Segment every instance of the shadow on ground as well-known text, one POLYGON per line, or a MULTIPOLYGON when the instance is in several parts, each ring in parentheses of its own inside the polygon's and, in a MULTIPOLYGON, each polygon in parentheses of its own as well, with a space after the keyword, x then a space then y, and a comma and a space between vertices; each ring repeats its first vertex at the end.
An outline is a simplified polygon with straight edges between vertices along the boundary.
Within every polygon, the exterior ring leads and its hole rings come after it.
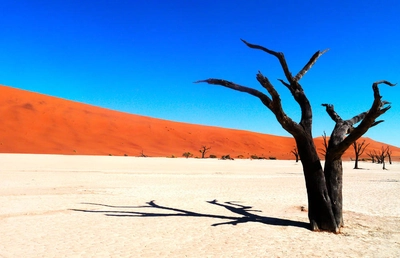
POLYGON ((236 225, 241 223, 254 222, 277 226, 291 226, 309 229, 309 223, 290 220, 256 215, 249 212, 262 212, 259 210, 251 210, 252 206, 246 206, 230 202, 219 203, 217 200, 207 201, 210 204, 222 207, 232 212, 235 216, 229 216, 210 214, 205 214, 181 209, 158 205, 153 199, 152 201, 145 203, 148 205, 138 206, 117 206, 94 203, 82 203, 91 205, 100 206, 109 209, 99 210, 70 209, 74 211, 93 213, 100 213, 107 216, 122 217, 203 217, 219 219, 228 221, 211 224, 212 226, 229 225, 236 225), (148 212, 140 211, 143 209, 152 209, 156 212, 148 212), (120 210, 122 209, 133 209, 131 210, 120 210), (163 213, 162 211, 169 211, 163 213))

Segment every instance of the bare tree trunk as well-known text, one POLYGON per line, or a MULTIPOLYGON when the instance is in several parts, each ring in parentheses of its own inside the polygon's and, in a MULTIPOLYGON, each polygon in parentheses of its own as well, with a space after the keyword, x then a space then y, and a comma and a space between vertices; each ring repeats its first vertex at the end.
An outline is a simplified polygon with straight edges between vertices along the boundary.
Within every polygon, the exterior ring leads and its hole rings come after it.
POLYGON ((359 154, 357 146, 357 142, 354 142, 353 145, 355 153, 355 162, 354 169, 359 169, 358 165, 359 155, 359 154))
POLYGON ((356 155, 355 160, 355 165, 353 169, 359 169, 358 164, 359 157, 356 155))
POLYGON ((306 185, 308 202, 308 218, 309 216, 311 230, 316 231, 322 230, 324 231, 339 232, 339 228, 336 222, 333 212, 331 199, 327 188, 327 184, 325 175, 313 141, 312 139, 296 139, 296 143, 298 147, 301 162, 303 166, 303 171, 306 185))
POLYGON ((342 159, 337 159, 335 160, 326 160, 324 170, 325 176, 327 183, 327 187, 329 195, 331 199, 332 209, 333 214, 337 227, 340 228, 344 226, 342 212, 343 196, 342 198, 343 178, 343 174, 342 159))

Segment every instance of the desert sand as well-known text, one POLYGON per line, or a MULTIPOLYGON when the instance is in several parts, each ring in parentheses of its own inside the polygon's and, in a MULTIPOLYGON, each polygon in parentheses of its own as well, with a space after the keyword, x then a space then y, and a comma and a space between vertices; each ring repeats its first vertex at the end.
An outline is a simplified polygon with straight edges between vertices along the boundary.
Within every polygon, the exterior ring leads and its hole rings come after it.
MULTIPOLYGON (((232 157, 242 156, 247 158, 253 155, 266 158, 289 159, 295 158, 291 151, 295 148, 295 143, 292 137, 285 137, 239 130, 170 121, 120 112, 90 105, 0 85, 0 111, 1 115, 0 140, 0 153, 64 154, 73 155, 91 155, 138 156, 142 154, 153 157, 181 157, 184 152, 191 152, 196 156, 200 157, 199 149, 203 146, 211 147, 207 157, 211 154, 220 157, 228 154, 232 157)), ((363 138, 369 145, 361 158, 368 158, 367 153, 374 151, 380 152, 381 148, 390 145, 390 143, 381 143, 368 138, 363 138)), ((400 147, 390 146, 392 153, 393 160, 400 161, 400 147)), ((322 144, 322 137, 314 139, 319 152, 324 148, 322 144)), ((354 151, 350 148, 342 157, 348 160, 354 156, 354 151)))
POLYGON ((340 234, 312 232, 307 229, 307 202, 301 164, 293 161, 265 160, 248 160, 186 159, 59 155, 0 154, 1 165, 0 176, 0 257, 400 257, 400 163, 387 164, 388 170, 382 170, 380 165, 364 162, 360 163, 361 170, 352 170, 353 162, 344 162, 344 212, 345 226, 340 234))

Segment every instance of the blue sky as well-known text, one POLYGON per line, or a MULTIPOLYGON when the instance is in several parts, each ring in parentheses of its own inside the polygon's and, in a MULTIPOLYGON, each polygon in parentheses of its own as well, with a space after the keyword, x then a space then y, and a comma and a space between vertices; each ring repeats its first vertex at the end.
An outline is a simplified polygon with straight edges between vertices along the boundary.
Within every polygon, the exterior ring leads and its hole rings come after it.
MULTIPOLYGON (((193 84, 194 81, 210 78, 221 78, 262 90, 255 78, 258 69, 272 81, 281 95, 285 111, 295 120, 299 121, 299 109, 286 88, 276 80, 284 77, 277 60, 263 52, 248 48, 241 42, 240 38, 284 53, 292 73, 297 73, 317 50, 330 49, 300 81, 313 106, 314 118, 313 136, 321 136, 325 130, 328 136, 335 125, 320 104, 327 103, 334 104, 337 112, 346 119, 369 109, 373 101, 372 82, 384 79, 395 83, 400 81, 400 2, 396 0, 386 1, 260 1, 194 0, 92 1, 45 1, 26 1, 1 1, 0 68, 0 84, 130 113, 183 122, 233 128, 287 136, 270 111, 256 98, 221 87, 204 84, 193 84)), ((365 136, 400 147, 400 135, 398 127, 400 120, 400 85, 393 88, 382 85, 381 90, 384 99, 392 102, 392 108, 382 118, 385 122, 371 129, 365 136)))

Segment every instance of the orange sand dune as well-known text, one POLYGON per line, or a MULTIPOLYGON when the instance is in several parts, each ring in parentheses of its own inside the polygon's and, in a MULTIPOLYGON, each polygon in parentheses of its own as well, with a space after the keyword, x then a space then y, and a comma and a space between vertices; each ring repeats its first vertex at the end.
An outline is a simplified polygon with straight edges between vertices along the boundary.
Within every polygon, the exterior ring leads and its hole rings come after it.
MULTIPOLYGON (((255 155, 268 158, 273 157, 280 159, 295 159, 291 151, 295 145, 293 138, 237 130, 175 122, 120 112, 13 88, 0 85, 0 110, 1 114, 0 143, 0 153, 74 154, 95 155, 119 155, 140 156, 142 152, 148 156, 173 156, 181 157, 184 152, 192 152, 195 157, 201 155, 199 150, 203 145, 211 148, 205 156, 212 154, 219 156, 229 154, 232 158, 241 155, 246 158, 255 155)), ((366 150, 380 150, 385 144, 366 138, 370 144, 366 150)), ((397 160, 400 156, 400 149, 391 145, 392 155, 397 160)), ((317 147, 322 149, 322 138, 316 138, 317 147)), ((353 157, 353 150, 349 150, 345 155, 346 158, 353 157)))

